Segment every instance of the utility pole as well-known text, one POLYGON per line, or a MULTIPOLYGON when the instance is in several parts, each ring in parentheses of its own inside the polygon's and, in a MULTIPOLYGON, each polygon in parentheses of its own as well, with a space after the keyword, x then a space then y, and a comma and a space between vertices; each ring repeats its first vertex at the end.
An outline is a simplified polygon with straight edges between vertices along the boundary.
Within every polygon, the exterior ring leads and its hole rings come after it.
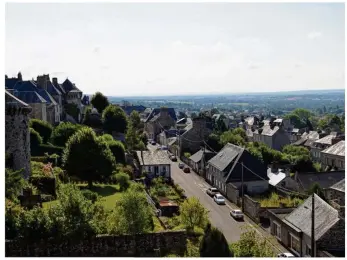
POLYGON ((314 192, 312 195, 312 205, 311 222, 311 256, 314 257, 315 257, 315 202, 314 198, 315 194, 314 192))
POLYGON ((242 203, 242 212, 244 212, 244 177, 243 179, 244 171, 243 162, 241 162, 241 174, 242 174, 241 178, 242 178, 241 183, 241 187, 242 203))

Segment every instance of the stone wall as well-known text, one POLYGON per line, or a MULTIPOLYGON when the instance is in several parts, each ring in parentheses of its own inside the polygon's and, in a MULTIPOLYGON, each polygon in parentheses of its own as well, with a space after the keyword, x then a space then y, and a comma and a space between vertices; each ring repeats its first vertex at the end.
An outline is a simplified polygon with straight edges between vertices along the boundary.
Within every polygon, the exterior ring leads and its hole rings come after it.
POLYGON ((329 188, 324 190, 324 194, 328 200, 333 200, 338 204, 344 206, 345 204, 345 192, 344 192, 337 190, 329 188))
POLYGON ((30 118, 41 119, 39 120, 47 121, 47 107, 46 103, 31 103, 33 104, 29 104, 32 109, 32 111, 29 115, 30 118))
POLYGON ((244 195, 244 213, 253 220, 258 223, 259 221, 259 215, 260 207, 260 203, 254 200, 247 195, 244 195))
POLYGON ((156 254, 159 256, 163 256, 169 253, 183 256, 186 249, 186 245, 187 235, 185 231, 171 231, 169 232, 151 233, 147 234, 115 236, 108 235, 96 237, 78 241, 74 240, 54 241, 42 241, 38 243, 31 243, 15 241, 6 241, 5 246, 6 257, 86 257, 117 257, 146 256, 153 256, 156 254))
POLYGON ((227 199, 231 201, 233 203, 239 206, 239 191, 237 187, 231 183, 227 183, 226 186, 226 195, 227 199))
POLYGON ((31 173, 30 164, 30 144, 29 123, 29 119, 27 115, 15 110, 11 112, 6 110, 5 123, 5 151, 12 159, 12 165, 14 170, 18 170, 23 169, 23 176, 28 179, 31 173))

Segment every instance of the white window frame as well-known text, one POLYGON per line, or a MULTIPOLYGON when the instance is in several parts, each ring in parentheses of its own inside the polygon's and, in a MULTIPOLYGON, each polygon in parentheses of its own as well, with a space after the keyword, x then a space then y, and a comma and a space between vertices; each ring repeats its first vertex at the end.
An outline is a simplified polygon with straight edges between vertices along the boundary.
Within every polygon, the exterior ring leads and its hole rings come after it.
POLYGON ((291 233, 289 233, 290 237, 290 246, 291 250, 297 254, 299 257, 300 255, 300 253, 293 248, 292 245, 292 239, 296 239, 298 242, 300 247, 300 243, 301 243, 299 238, 293 234, 291 233))
POLYGON ((276 232, 275 232, 274 236, 279 240, 281 241, 281 226, 278 222, 274 221, 273 222, 273 223, 275 227, 276 232), (278 234, 278 228, 279 230, 279 237, 278 234))

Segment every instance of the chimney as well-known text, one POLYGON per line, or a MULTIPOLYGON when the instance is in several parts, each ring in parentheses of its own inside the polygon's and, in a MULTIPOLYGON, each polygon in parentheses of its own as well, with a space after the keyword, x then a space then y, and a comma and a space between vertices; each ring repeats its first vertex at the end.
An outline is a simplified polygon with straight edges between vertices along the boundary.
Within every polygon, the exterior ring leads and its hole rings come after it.
POLYGON ((278 172, 278 168, 277 163, 272 163, 271 168, 271 172, 273 173, 277 173, 278 172))
POLYGON ((37 79, 37 86, 42 89, 47 90, 47 82, 49 79, 49 75, 41 75, 43 76, 38 76, 37 79))
POLYGON ((333 145, 341 141, 343 139, 340 137, 335 137, 333 138, 332 139, 332 145, 333 145))
POLYGON ((18 81, 22 81, 23 79, 22 80, 22 76, 21 72, 18 72, 17 76, 18 80, 18 81))
POLYGON ((57 86, 58 84, 58 80, 55 76, 53 79, 52 77, 52 82, 54 86, 57 86))
POLYGON ((8 77, 9 76, 5 75, 5 79, 8 79, 8 77))

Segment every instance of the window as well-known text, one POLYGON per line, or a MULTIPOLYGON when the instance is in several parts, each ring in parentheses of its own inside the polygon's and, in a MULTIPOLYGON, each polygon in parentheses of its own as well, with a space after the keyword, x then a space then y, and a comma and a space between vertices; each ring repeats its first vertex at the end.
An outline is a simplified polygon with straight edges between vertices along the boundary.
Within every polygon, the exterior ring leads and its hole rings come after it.
POLYGON ((292 234, 290 234, 290 246, 293 251, 299 255, 300 255, 300 242, 298 238, 292 234))
POLYGON ((276 222, 273 222, 273 225, 274 235, 277 239, 281 240, 281 225, 276 222))
POLYGON ((306 244, 306 248, 305 255, 306 256, 310 257, 311 255, 311 247, 310 246, 306 244))

